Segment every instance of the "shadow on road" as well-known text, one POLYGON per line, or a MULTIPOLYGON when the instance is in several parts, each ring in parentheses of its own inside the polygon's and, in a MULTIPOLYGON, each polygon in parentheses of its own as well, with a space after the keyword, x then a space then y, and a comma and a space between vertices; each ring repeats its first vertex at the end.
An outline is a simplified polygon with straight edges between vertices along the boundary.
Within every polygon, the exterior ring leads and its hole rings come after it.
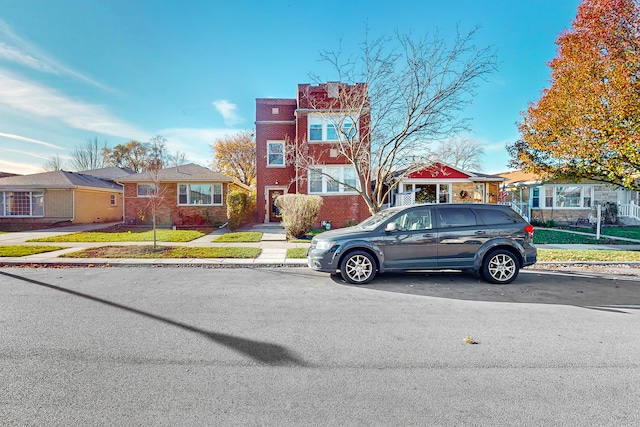
POLYGON ((286 348, 280 345, 242 338, 226 334, 203 330, 190 325, 167 318, 126 306, 86 294, 17 275, 0 271, 0 274, 8 277, 69 294, 136 314, 168 324, 198 334, 247 356, 256 361, 263 364, 273 366, 294 366, 309 367, 308 363, 293 354, 286 348))
POLYGON ((522 270, 516 280, 508 285, 498 285, 485 282, 477 274, 446 271, 414 272, 402 274, 398 273, 386 273, 376 276, 374 280, 366 285, 352 285, 345 283, 339 275, 331 275, 332 280, 339 285, 371 290, 401 293, 451 299, 494 302, 550 304, 570 305, 586 308, 626 313, 625 309, 640 309, 640 284, 637 279, 585 273, 532 270, 522 270))

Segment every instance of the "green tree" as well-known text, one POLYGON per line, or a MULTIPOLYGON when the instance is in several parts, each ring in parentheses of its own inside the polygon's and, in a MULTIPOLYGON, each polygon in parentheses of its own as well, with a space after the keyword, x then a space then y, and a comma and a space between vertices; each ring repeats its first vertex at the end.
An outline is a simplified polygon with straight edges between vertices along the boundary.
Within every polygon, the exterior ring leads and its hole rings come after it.
POLYGON ((137 173, 147 170, 149 166, 149 157, 147 145, 134 140, 133 140, 125 144, 119 144, 111 148, 104 148, 102 152, 105 162, 109 166, 113 166, 125 168, 137 173))
POLYGON ((557 56, 550 62, 551 74, 551 86, 543 91, 539 101, 530 104, 522 116, 522 121, 519 125, 521 140, 508 147, 511 158, 511 166, 538 174, 545 178, 572 179, 587 178, 620 185, 630 189, 640 190, 640 2, 636 0, 582 0, 571 28, 563 32, 556 41, 558 47, 557 56))

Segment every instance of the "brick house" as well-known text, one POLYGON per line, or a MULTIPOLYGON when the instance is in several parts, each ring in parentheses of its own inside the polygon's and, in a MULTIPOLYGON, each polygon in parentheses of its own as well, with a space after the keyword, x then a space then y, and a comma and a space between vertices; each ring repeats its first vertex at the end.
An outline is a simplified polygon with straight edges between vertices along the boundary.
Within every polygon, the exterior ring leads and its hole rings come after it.
POLYGON ((273 202, 280 194, 316 194, 324 198, 318 221, 329 221, 333 227, 344 227, 348 221, 360 221, 368 217, 370 213, 362 197, 343 183, 364 186, 370 192, 370 185, 355 175, 355 170, 346 157, 339 155, 334 147, 340 143, 339 133, 345 129, 349 132, 357 132, 354 139, 369 147, 368 132, 363 132, 368 125, 369 115, 354 120, 341 108, 336 94, 338 90, 355 91, 367 90, 364 85, 348 85, 336 83, 328 83, 315 86, 307 84, 298 84, 296 99, 256 98, 256 178, 257 223, 280 223, 279 213, 273 202), (305 156, 314 167, 303 167, 297 156, 305 156), (332 181, 331 176, 337 177, 332 181))
POLYGON ((227 215, 226 196, 234 185, 231 178, 195 164, 188 164, 179 166, 134 174, 118 180, 124 187, 124 218, 127 223, 149 223, 151 219, 151 204, 156 194, 161 197, 157 210, 157 223, 161 226, 202 225, 220 225, 227 222, 227 215))

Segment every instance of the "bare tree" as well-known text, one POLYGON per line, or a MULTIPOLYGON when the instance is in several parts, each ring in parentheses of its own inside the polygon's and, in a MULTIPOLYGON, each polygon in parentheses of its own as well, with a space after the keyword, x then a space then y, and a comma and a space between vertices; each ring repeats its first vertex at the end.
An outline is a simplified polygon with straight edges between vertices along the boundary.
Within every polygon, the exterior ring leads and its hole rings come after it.
POLYGON ((184 165, 188 161, 185 152, 177 151, 173 154, 169 154, 167 159, 168 163, 165 167, 172 167, 184 165))
POLYGON ((156 166, 159 165, 161 169, 165 167, 170 163, 169 158, 170 157, 167 150, 167 139, 159 135, 155 135, 157 136, 152 137, 147 144, 149 160, 150 170, 156 169, 156 166))
POLYGON ((440 141, 431 152, 430 158, 436 161, 442 162, 463 170, 472 171, 478 171, 482 170, 481 161, 485 153, 484 148, 481 142, 476 140, 461 138, 452 138, 446 140, 440 141))
POLYGON ((50 158, 45 164, 42 168, 46 171, 58 171, 63 169, 63 164, 58 154, 54 155, 56 156, 50 158))
POLYGON ((107 141, 99 142, 98 137, 91 138, 93 139, 88 139, 84 145, 78 146, 71 152, 71 163, 73 168, 78 171, 99 169, 105 167, 105 159, 103 155, 104 149, 107 149, 107 141))
MULTIPOLYGON (((472 44, 477 28, 466 34, 457 33, 450 44, 438 33, 415 40, 412 34, 397 33, 393 36, 369 40, 368 33, 358 55, 343 60, 341 51, 326 51, 321 53, 321 60, 328 62, 336 70, 339 82, 352 84, 353 90, 344 90, 342 85, 334 94, 334 101, 324 105, 309 105, 334 122, 339 134, 339 141, 330 144, 329 150, 343 158, 354 167, 360 183, 355 187, 352 182, 339 182, 361 194, 372 213, 379 211, 390 193, 406 175, 425 166, 430 142, 445 139, 468 129, 468 120, 458 116, 472 100, 479 80, 497 69, 497 59, 492 47, 478 49, 472 44), (355 131, 349 124, 355 124, 355 131)), ((310 155, 308 140, 288 142, 288 152, 298 168, 323 174, 321 167, 324 154, 310 155)), ((321 82, 316 75, 313 80, 321 82)))

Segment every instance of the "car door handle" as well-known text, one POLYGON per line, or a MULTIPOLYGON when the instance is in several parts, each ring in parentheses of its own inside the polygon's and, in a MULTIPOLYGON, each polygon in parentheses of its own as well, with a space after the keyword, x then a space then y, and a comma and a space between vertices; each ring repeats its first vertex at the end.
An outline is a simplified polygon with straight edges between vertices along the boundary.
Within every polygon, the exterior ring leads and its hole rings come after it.
POLYGON ((424 234, 423 237, 428 238, 432 238, 436 236, 436 234, 430 233, 426 233, 428 234, 424 234))
POLYGON ((476 231, 475 234, 478 235, 483 235, 487 233, 484 231, 476 231))

